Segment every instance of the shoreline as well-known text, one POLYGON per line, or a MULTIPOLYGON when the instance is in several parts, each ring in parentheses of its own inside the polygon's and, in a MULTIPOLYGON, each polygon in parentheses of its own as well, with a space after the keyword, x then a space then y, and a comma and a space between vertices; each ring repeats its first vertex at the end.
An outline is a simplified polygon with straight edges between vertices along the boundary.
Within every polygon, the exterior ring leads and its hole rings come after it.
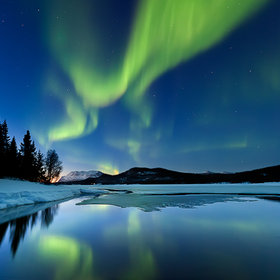
POLYGON ((25 181, 4 179, 0 179, 0 215, 7 209, 26 205, 32 207, 46 203, 58 203, 61 201, 68 200, 84 196, 98 197, 104 194, 120 194, 120 193, 128 198, 128 194, 136 194, 145 196, 149 195, 154 197, 159 196, 168 196, 172 197, 180 196, 203 195, 220 195, 243 196, 263 196, 276 197, 276 201, 280 195, 280 182, 262 183, 249 184, 247 183, 239 184, 223 183, 213 184, 163 185, 89 185, 57 185, 53 184, 49 185, 25 181))

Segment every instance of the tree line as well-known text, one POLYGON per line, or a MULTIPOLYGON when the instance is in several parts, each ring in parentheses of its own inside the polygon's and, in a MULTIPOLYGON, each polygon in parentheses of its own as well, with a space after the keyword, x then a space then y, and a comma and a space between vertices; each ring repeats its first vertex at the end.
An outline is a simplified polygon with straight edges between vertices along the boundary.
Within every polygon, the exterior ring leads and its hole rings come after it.
POLYGON ((59 159, 58 155, 55 150, 51 149, 47 151, 47 155, 45 156, 38 150, 36 149, 35 144, 31 137, 29 129, 27 130, 19 149, 18 149, 15 137, 11 140, 8 134, 8 127, 6 121, 3 121, 0 125, 0 178, 6 177, 10 177, 22 179, 35 182, 45 182, 49 183, 58 178, 62 170, 62 163, 59 159))

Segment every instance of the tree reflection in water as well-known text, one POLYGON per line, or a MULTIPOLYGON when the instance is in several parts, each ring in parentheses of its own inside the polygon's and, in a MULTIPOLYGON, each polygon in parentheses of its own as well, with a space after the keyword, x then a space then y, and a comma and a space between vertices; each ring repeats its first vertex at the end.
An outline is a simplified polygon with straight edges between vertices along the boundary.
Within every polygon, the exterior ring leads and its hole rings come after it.
POLYGON ((43 210, 30 215, 25 216, 11 221, 0 224, 0 247, 2 243, 7 232, 9 232, 10 247, 13 257, 15 256, 19 246, 20 242, 24 240, 28 228, 32 229, 36 225, 38 221, 41 221, 41 227, 49 227, 53 221, 54 217, 58 211, 59 205, 54 205, 54 206, 47 208, 43 210))

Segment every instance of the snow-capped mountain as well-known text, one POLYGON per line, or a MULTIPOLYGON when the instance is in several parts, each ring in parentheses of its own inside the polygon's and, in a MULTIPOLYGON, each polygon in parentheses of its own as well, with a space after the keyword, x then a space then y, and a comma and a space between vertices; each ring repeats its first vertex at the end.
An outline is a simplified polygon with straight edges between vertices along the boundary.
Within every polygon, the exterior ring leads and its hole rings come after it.
POLYGON ((99 171, 89 170, 91 171, 73 171, 66 175, 67 176, 62 176, 59 181, 60 182, 64 182, 77 181, 84 180, 88 178, 96 178, 100 177, 103 173, 99 171))

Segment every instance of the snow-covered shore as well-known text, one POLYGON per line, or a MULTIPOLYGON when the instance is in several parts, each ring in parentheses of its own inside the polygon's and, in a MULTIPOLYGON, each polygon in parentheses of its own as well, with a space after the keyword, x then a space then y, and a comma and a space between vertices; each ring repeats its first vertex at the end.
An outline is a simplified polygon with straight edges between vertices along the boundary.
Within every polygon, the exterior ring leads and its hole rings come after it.
POLYGON ((89 195, 96 196, 107 192, 108 191, 99 190, 95 187, 91 186, 84 186, 76 185, 68 186, 45 185, 37 183, 33 183, 25 181, 16 180, 0 179, 0 209, 4 209, 18 206, 39 203, 55 201, 66 199, 70 199, 76 197, 87 194, 89 195))
POLYGON ((175 194, 242 194, 255 195, 259 194, 276 195, 280 195, 280 182, 274 183, 252 184, 212 184, 178 185, 109 185, 111 186, 101 185, 88 186, 80 185, 46 185, 24 181, 3 179, 0 179, 0 210, 13 207, 38 203, 43 203, 68 199, 85 195, 94 197, 108 193, 116 193, 117 190, 123 191, 127 190, 131 191, 135 194, 150 194, 154 195, 175 194))

